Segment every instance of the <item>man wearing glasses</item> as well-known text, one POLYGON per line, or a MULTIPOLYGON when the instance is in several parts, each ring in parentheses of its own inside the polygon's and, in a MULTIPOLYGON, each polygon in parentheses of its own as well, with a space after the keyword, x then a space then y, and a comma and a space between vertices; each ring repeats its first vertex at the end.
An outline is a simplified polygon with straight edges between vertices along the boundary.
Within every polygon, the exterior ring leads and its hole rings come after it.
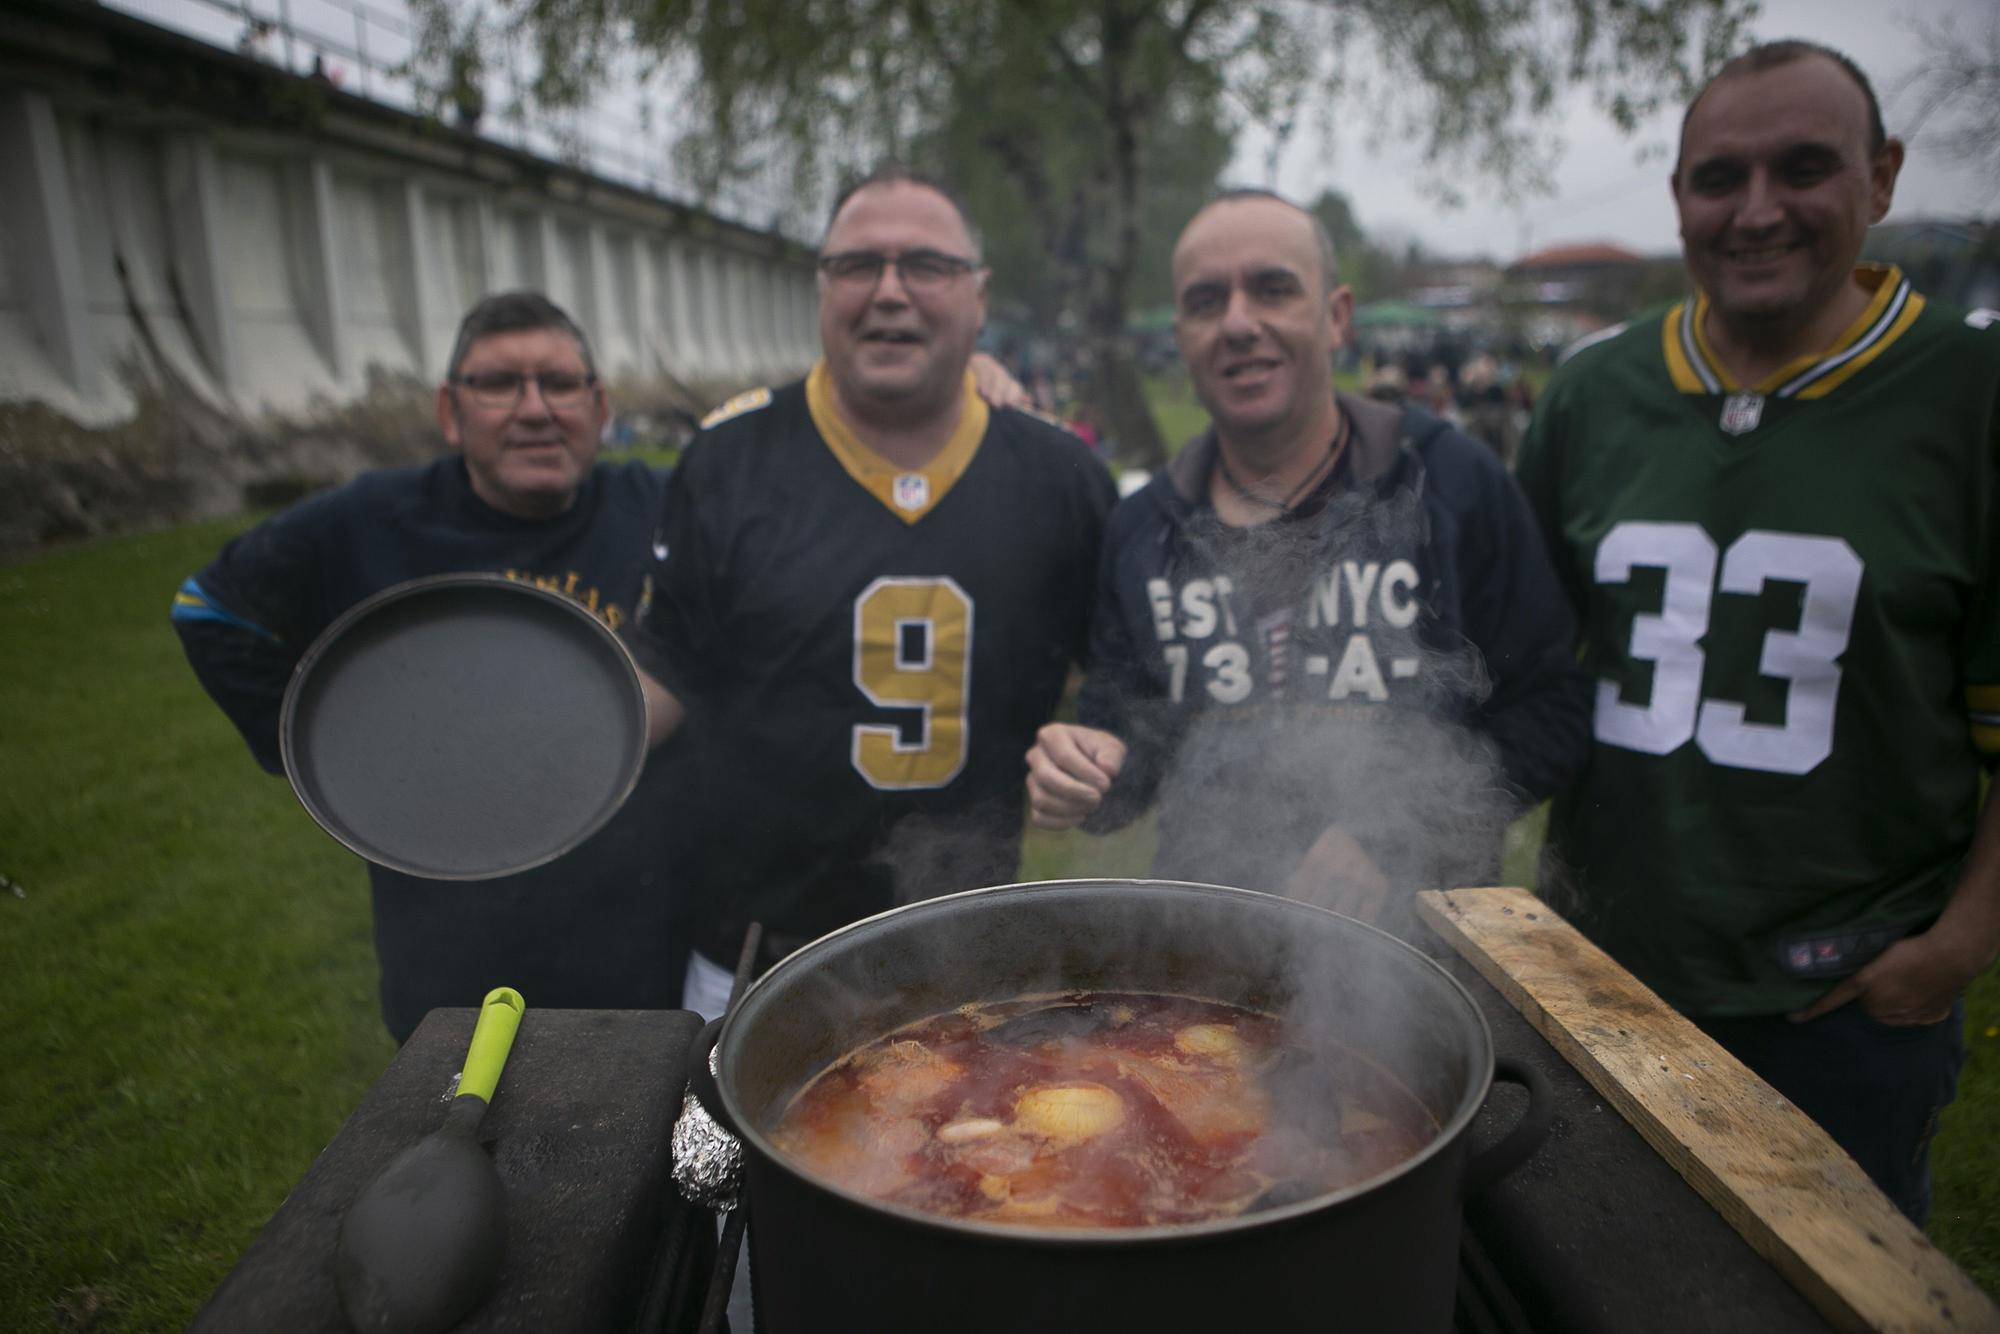
MULTIPOLYGON (((453 452, 426 465, 373 472, 275 516, 232 542, 178 592, 171 615, 192 666, 265 770, 281 773, 277 720, 293 667, 321 631, 352 605, 405 580, 447 572, 490 571, 565 593, 615 629, 628 621, 639 599, 663 478, 647 466, 594 461, 609 408, 583 333, 563 311, 537 292, 488 296, 465 316, 435 401, 439 429, 453 452)), ((542 868, 474 885, 429 881, 370 866, 384 1020, 401 1042, 433 1006, 472 1006, 499 981, 517 987, 539 1006, 617 1008, 670 1007, 679 997, 679 961, 686 947, 673 885, 662 872, 652 827, 663 794, 660 766, 651 765, 626 808, 585 844, 542 868)))
POLYGON ((748 923, 765 926, 765 963, 822 933, 906 900, 1013 879, 1023 821, 1023 757, 1086 642, 1098 541, 1114 495, 1109 476, 1078 439, 1024 412, 990 408, 976 395, 967 367, 985 312, 986 273, 970 223, 941 186, 886 168, 844 193, 833 211, 819 263, 821 360, 803 382, 745 395, 712 414, 671 480, 656 544, 652 591, 633 638, 648 681, 653 739, 676 734, 675 873, 698 893, 686 1004, 705 1014, 719 1013, 748 923))

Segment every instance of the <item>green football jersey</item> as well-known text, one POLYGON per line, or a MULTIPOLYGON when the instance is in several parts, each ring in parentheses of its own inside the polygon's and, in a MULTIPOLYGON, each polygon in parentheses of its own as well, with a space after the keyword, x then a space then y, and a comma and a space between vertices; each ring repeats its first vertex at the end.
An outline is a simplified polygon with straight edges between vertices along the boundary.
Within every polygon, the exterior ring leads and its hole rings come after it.
POLYGON ((1926 302, 1896 270, 1866 266, 1856 276, 1875 293, 1868 309, 1831 348, 1747 389, 1723 372, 1701 337, 1703 299, 1688 301, 1583 347, 1560 369, 1537 408, 1519 469, 1580 622, 1585 665, 1597 680, 1590 765, 1552 813, 1545 894, 1613 955, 1678 1008, 1701 1016, 1777 1013, 1804 1005, 1899 934, 1927 926, 1949 896, 1977 817, 1979 759, 2000 754, 2000 326, 2000 313, 1951 311, 1926 302))

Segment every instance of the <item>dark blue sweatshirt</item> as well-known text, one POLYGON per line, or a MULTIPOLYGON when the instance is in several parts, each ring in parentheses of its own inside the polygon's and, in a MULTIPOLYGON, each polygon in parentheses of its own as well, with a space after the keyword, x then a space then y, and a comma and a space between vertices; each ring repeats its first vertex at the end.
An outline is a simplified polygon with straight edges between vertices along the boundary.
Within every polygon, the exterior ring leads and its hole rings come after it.
POLYGON ((1574 625, 1523 496, 1490 449, 1430 416, 1340 395, 1352 432, 1333 472, 1296 511, 1246 529, 1221 524, 1207 498, 1218 449, 1212 431, 1191 442, 1165 471, 1114 511, 1107 534, 1081 722, 1117 733, 1131 752, 1092 828, 1110 829, 1158 806, 1158 875, 1277 890, 1324 827, 1338 823, 1354 834, 1391 881, 1422 888, 1492 874, 1504 823, 1565 784, 1582 764, 1588 745, 1589 684, 1574 660, 1574 625))

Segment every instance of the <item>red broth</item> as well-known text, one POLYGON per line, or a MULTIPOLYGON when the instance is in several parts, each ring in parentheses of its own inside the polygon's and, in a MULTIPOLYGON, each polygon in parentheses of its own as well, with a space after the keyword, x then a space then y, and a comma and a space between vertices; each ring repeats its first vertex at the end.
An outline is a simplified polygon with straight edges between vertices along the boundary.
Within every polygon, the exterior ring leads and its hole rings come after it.
POLYGON ((1322 1195, 1368 1179, 1410 1157, 1439 1132, 1434 1118, 1409 1092, 1373 1063, 1349 1055, 1313 1059, 1303 1080, 1298 1050, 1284 1048, 1281 1021, 1270 1015, 1196 998, 1140 993, 1090 993, 973 1004, 917 1021, 847 1054, 814 1078, 791 1102, 772 1137, 779 1148, 815 1174, 868 1197, 952 1217, 1045 1227, 1114 1228, 1197 1222, 1241 1214, 1281 1183, 1286 1201, 1322 1195))

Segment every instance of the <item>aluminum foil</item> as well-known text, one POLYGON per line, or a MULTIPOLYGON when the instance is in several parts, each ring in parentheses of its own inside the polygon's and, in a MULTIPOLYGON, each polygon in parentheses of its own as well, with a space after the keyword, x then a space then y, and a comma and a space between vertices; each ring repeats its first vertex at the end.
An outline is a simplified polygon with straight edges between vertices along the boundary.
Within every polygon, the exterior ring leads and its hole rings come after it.
MULTIPOLYGON (((691 1090, 684 1095, 683 1108, 671 1134, 672 1176, 683 1197, 696 1204, 723 1212, 735 1208, 740 1198, 743 1152, 741 1142, 711 1117, 691 1090)), ((712 1075, 716 1070, 716 1055, 712 1049, 708 1057, 712 1075)))

